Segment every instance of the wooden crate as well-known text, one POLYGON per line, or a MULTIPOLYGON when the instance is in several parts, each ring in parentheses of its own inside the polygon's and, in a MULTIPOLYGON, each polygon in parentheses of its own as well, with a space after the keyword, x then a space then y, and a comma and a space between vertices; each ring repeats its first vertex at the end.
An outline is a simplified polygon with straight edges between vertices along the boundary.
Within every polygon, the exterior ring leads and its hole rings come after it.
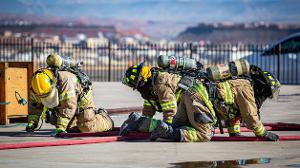
POLYGON ((24 98, 28 101, 29 90, 31 79, 33 72, 33 62, 0 62, 0 124, 10 124, 10 119, 21 118, 27 117, 28 113, 28 103, 24 105, 19 104, 18 99, 19 99, 19 95, 24 98))

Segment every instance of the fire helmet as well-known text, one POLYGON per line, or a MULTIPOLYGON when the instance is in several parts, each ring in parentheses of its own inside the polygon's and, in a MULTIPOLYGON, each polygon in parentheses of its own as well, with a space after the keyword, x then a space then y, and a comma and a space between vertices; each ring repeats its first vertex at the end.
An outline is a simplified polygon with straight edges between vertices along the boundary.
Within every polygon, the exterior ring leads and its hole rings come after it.
POLYGON ((56 79, 52 71, 49 69, 42 68, 42 69, 37 70, 34 74, 32 78, 31 84, 31 88, 33 92, 41 101, 43 105, 49 108, 52 108, 58 106, 59 102, 59 98, 58 91, 56 87, 56 79))
POLYGON ((149 78, 150 78, 152 74, 150 69, 149 67, 144 65, 144 63, 142 63, 138 65, 134 65, 130 67, 126 70, 125 74, 122 80, 122 83, 126 85, 135 89, 137 88, 141 81, 147 82, 149 78))

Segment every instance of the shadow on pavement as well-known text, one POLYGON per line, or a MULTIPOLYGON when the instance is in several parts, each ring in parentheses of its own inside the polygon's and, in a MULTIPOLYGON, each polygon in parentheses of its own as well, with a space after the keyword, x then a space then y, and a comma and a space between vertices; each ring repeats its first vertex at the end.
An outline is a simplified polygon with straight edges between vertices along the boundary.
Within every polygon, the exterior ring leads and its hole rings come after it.
POLYGON ((6 136, 13 137, 50 137, 51 135, 52 130, 50 129, 46 129, 48 130, 42 130, 35 132, 30 132, 32 133, 23 131, 21 132, 0 132, 0 136, 4 136, 8 137, 6 136))

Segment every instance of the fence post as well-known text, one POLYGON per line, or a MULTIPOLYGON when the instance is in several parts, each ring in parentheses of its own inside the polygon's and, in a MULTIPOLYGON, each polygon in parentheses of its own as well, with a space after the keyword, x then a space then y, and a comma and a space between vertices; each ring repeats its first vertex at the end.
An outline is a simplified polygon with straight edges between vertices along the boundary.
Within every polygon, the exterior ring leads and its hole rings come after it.
POLYGON ((277 56, 277 68, 278 70, 277 75, 277 79, 280 80, 280 57, 281 53, 280 55, 281 51, 281 46, 279 43, 279 50, 277 56))
POLYGON ((108 67, 109 65, 108 70, 108 81, 111 82, 111 43, 109 40, 108 45, 108 56, 109 60, 108 67))
POLYGON ((190 54, 190 58, 193 59, 193 45, 191 41, 189 44, 190 54))
POLYGON ((36 67, 35 59, 34 54, 34 39, 33 36, 30 40, 31 50, 31 56, 32 58, 31 59, 33 67, 33 71, 35 71, 36 67))

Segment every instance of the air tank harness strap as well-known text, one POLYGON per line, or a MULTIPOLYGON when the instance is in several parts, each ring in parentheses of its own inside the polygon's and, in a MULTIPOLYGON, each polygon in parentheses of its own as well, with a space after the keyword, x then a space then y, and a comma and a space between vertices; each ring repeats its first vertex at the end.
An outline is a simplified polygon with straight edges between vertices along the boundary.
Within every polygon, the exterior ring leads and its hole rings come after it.
MULTIPOLYGON (((211 102, 217 101, 215 100, 218 99, 217 93, 217 89, 215 83, 209 82, 205 82, 205 84, 208 89, 209 98, 211 102)), ((221 134, 224 134, 223 127, 222 123, 221 118, 218 113, 217 110, 216 110, 214 105, 213 104, 213 109, 214 109, 216 113, 215 112, 217 120, 217 124, 219 128, 221 134)))
POLYGON ((216 117, 215 110, 214 112, 213 106, 209 98, 208 93, 206 88, 201 81, 201 83, 196 83, 195 81, 193 88, 197 89, 196 90, 200 95, 202 99, 210 111, 212 115, 214 118, 214 122, 213 124, 215 125, 217 120, 216 117))
POLYGON ((184 92, 184 90, 180 88, 177 88, 175 93, 176 97, 177 106, 179 104, 180 100, 181 97, 184 92))
MULTIPOLYGON (((235 132, 239 132, 239 125, 230 124, 232 123, 231 121, 235 119, 236 115, 235 111, 233 107, 234 101, 231 87, 229 82, 227 81, 221 83, 221 86, 224 91, 225 98, 224 103, 226 107, 227 115, 227 125, 228 129, 232 131, 232 133, 235 132)), ((236 123, 235 121, 234 123, 236 123)))
POLYGON ((155 108, 155 111, 159 112, 163 112, 162 108, 159 102, 155 100, 146 99, 146 101, 144 101, 144 105, 149 106, 150 105, 154 110, 155 108))

